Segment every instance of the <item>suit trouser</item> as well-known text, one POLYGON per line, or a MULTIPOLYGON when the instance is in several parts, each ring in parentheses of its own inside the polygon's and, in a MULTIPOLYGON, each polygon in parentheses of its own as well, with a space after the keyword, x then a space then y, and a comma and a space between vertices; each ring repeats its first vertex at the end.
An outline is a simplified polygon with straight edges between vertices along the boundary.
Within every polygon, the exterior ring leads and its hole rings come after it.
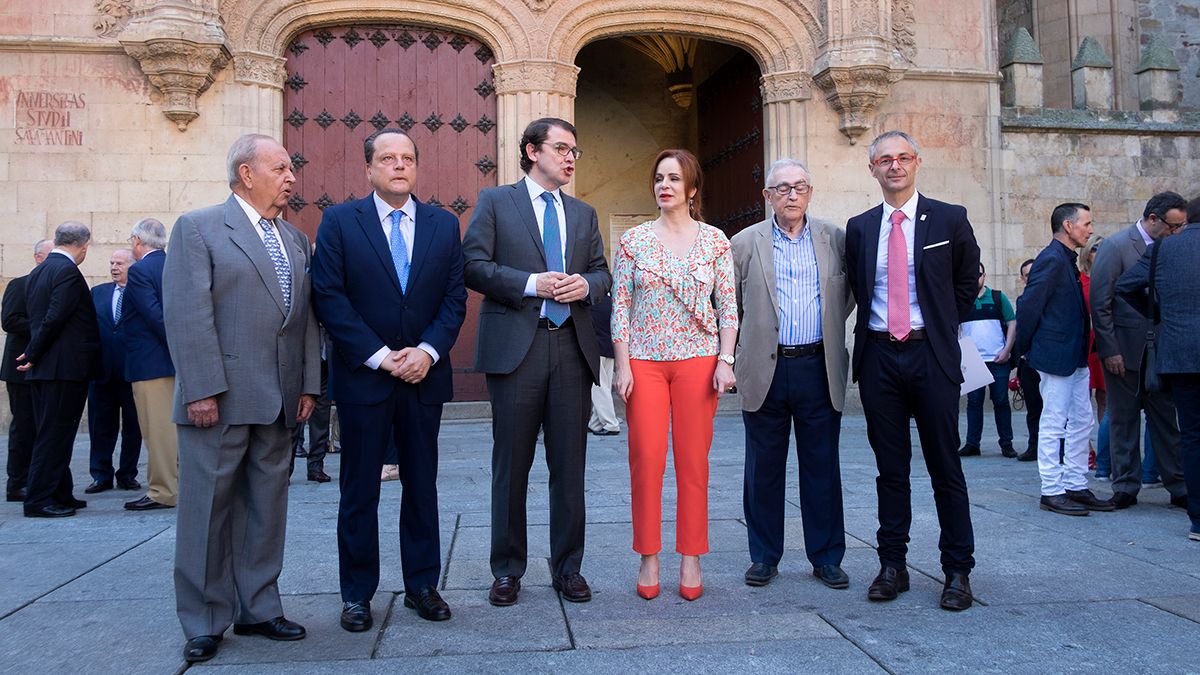
POLYGON ((1171 393, 1179 415, 1181 435, 1181 453, 1187 487, 1188 502, 1187 511, 1193 527, 1200 527, 1200 374, 1174 374, 1166 376, 1171 388, 1171 393))
POLYGON ((967 487, 957 452, 960 442, 958 419, 960 386, 944 374, 928 341, 884 342, 870 336, 861 336, 865 341, 859 371, 859 388, 867 424, 868 438, 875 454, 879 475, 877 480, 879 528, 877 532, 878 550, 881 565, 896 568, 905 567, 912 518, 910 478, 912 447, 909 420, 914 417, 932 488, 941 531, 939 546, 943 571, 968 573, 974 566, 974 541, 967 487))
POLYGON ((1089 442, 1094 417, 1090 400, 1090 372, 1086 365, 1067 376, 1054 375, 1039 370, 1040 390, 1044 405, 1040 419, 1038 443, 1039 450, 1038 459, 1042 496, 1064 495, 1067 491, 1079 491, 1089 489, 1086 474, 1088 468, 1089 442), (1063 452, 1060 460, 1060 444, 1063 452))
POLYGON ((218 425, 206 428, 178 424, 180 479, 174 576, 178 617, 187 639, 204 635, 219 635, 233 623, 258 623, 283 615, 277 582, 282 566, 287 510, 288 465, 290 449, 290 429, 285 426, 282 412, 274 423, 263 425, 218 425))
POLYGON ((370 600, 377 590, 380 574, 379 510, 381 469, 389 444, 394 443, 398 451, 399 478, 402 485, 399 527, 399 546, 406 593, 415 593, 425 586, 436 586, 441 570, 437 488, 438 442, 442 404, 427 405, 420 402, 419 387, 400 382, 385 400, 375 405, 339 403, 342 445, 339 481, 341 492, 337 529, 341 596, 344 601, 370 600))
POLYGON ((1028 438, 1027 450, 1032 450, 1036 453, 1038 449, 1038 436, 1043 403, 1040 391, 1040 380, 1037 370, 1028 365, 1024 358, 1018 362, 1018 380, 1021 387, 1026 409, 1026 419, 1028 438))
POLYGON ((590 369, 578 344, 573 325, 552 331, 539 326, 524 360, 511 374, 487 374, 487 383, 493 414, 491 571, 495 577, 524 575, 527 567, 527 542, 526 505, 529 472, 534 458, 538 429, 543 429, 549 484, 551 571, 556 576, 580 571, 584 549, 585 518, 584 479, 591 380, 590 369))
POLYGON ((8 435, 8 453, 6 466, 7 476, 6 492, 14 493, 26 487, 36 426, 32 393, 29 384, 18 382, 7 382, 6 386, 11 417, 8 435))
POLYGON ((1141 486, 1141 454, 1139 450, 1141 434, 1141 411, 1145 410, 1161 480, 1172 496, 1181 496, 1187 493, 1180 458, 1180 432, 1174 404, 1169 393, 1140 392, 1140 372, 1127 369, 1125 376, 1117 376, 1105 370, 1104 375, 1107 392, 1107 414, 1109 418, 1109 443, 1113 491, 1137 495, 1141 486))
POLYGON ((30 381, 36 421, 36 436, 32 449, 24 508, 42 508, 56 504, 69 506, 74 497, 70 464, 73 446, 86 402, 88 383, 84 381, 30 381))
POLYGON ((179 482, 179 460, 177 427, 172 421, 172 409, 175 392, 175 377, 172 376, 131 383, 139 422, 147 449, 147 496, 153 501, 170 506, 175 506, 178 498, 179 482))
POLYGON ((718 395, 712 384, 717 361, 715 355, 672 361, 631 360, 634 388, 627 405, 633 536, 633 549, 643 555, 657 554, 661 549, 662 509, 662 489, 670 430, 677 489, 676 514, 676 551, 683 555, 700 555, 708 552, 708 459, 713 437, 713 419, 718 403, 718 395))
POLYGON ((620 421, 616 414, 612 388, 615 360, 607 357, 600 357, 599 378, 599 384, 592 386, 591 390, 592 412, 588 424, 588 428, 593 431, 620 431, 620 421))
POLYGON ((796 439, 800 502, 806 555, 813 566, 841 565, 846 548, 839 455, 841 413, 833 407, 829 395, 824 352, 792 358, 778 358, 769 390, 760 408, 755 412, 743 411, 746 442, 743 501, 751 561, 777 566, 783 554, 786 471, 793 427, 796 439))
POLYGON ((119 432, 121 440, 121 450, 115 478, 120 481, 133 481, 137 476, 142 437, 130 383, 121 380, 105 383, 93 382, 89 385, 87 406, 90 447, 90 473, 94 481, 112 481, 114 477, 113 456, 119 432))
MULTIPOLYGON (((303 447, 305 427, 309 430, 309 446, 307 454, 307 472, 313 472, 324 469, 324 460, 328 450, 330 435, 330 425, 332 402, 328 396, 328 369, 326 361, 322 360, 320 366, 320 381, 321 393, 317 399, 312 413, 307 422, 297 424, 293 431, 292 438, 293 448, 303 447)), ((294 469, 295 453, 293 453, 292 466, 289 473, 294 469)))

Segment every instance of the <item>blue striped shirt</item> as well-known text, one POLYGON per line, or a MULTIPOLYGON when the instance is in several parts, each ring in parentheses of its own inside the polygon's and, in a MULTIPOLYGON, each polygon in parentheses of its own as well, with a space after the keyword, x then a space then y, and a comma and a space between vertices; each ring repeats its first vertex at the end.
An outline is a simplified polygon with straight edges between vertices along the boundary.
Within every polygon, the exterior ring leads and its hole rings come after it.
POLYGON ((773 252, 777 294, 779 305, 779 343, 785 345, 802 345, 820 342, 823 338, 821 322, 822 318, 819 273, 811 231, 807 221, 798 238, 791 239, 780 229, 776 220, 773 229, 773 252))

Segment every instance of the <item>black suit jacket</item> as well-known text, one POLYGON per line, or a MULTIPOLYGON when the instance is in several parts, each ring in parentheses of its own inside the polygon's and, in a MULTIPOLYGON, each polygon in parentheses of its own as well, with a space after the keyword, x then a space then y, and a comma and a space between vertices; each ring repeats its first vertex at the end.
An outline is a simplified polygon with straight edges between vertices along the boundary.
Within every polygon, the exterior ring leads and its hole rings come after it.
MULTIPOLYGON (((529 274, 547 271, 543 240, 524 179, 514 184, 486 189, 480 193, 463 244, 466 286, 485 295, 480 310, 475 366, 478 371, 491 374, 511 374, 524 359, 533 342, 543 298, 523 296, 529 274)), ((590 368, 593 382, 599 382, 599 358, 589 306, 608 294, 612 284, 595 210, 587 204, 561 192, 565 217, 566 243, 565 274, 582 274, 589 285, 589 296, 570 304, 577 342, 590 368)))
POLYGON ((52 252, 45 261, 29 274, 26 292, 26 297, 31 330, 30 341, 25 350, 27 361, 34 365, 26 374, 29 381, 49 380, 84 381, 95 379, 100 375, 99 359, 100 347, 96 313, 86 281, 74 261, 64 255, 52 252))
MULTIPOLYGON (((946 376, 956 383, 962 383, 960 350, 958 344, 958 327, 972 309, 978 290, 980 251, 964 207, 935 200, 918 195, 914 236, 914 259, 917 300, 924 319, 927 336, 939 365, 946 376)), ((863 347, 869 338, 867 334, 873 296, 883 208, 881 204, 848 220, 846 238, 846 261, 847 277, 857 304, 857 316, 852 367, 853 381, 859 381, 863 347)))
POLYGON ((101 350, 100 355, 100 375, 95 381, 102 383, 116 383, 124 381, 125 357, 124 331, 126 323, 126 314, 124 309, 127 305, 128 296, 123 299, 121 321, 114 323, 112 312, 112 300, 117 287, 116 282, 106 282, 93 287, 91 291, 93 303, 96 313, 101 350))
POLYGON ((5 290, 0 308, 0 325, 6 333, 6 338, 0 370, 0 380, 10 383, 24 383, 26 379, 25 372, 17 370, 16 358, 25 351, 30 335, 29 319, 27 310, 26 291, 28 275, 11 280, 5 290))

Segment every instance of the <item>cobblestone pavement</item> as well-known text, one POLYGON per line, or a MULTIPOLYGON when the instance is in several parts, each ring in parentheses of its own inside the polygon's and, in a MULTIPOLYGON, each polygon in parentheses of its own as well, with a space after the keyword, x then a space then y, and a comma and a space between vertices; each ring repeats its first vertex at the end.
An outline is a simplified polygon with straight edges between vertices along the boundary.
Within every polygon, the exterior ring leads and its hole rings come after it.
MULTIPOLYGON (((1132 509, 1075 519, 1038 510, 1036 465, 1002 458, 993 441, 980 457, 965 460, 979 560, 971 579, 978 605, 964 613, 938 609, 942 575, 938 562, 936 515, 920 455, 914 460, 914 516, 909 561, 913 589, 891 604, 868 603, 865 591, 876 571, 874 464, 861 415, 844 419, 841 454, 848 549, 843 566, 852 579, 849 590, 830 590, 814 579, 803 553, 793 456, 790 463, 786 550, 779 577, 765 588, 749 588, 741 580, 749 561, 742 512, 743 429, 739 415, 722 413, 717 419, 710 480, 710 553, 703 558, 705 595, 691 604, 672 592, 678 582, 672 521, 664 522, 663 595, 648 603, 633 593, 638 559, 632 551, 626 435, 590 439, 587 473, 588 531, 584 570, 596 597, 588 604, 562 603, 549 585, 546 468, 536 461, 529 494, 530 564, 518 605, 498 609, 487 604, 491 425, 485 421, 446 422, 442 428, 439 488, 444 566, 440 589, 454 612, 450 622, 427 623, 403 606, 397 537, 400 484, 384 484, 381 520, 384 565, 373 630, 356 635, 340 630, 336 539, 338 455, 326 462, 335 482, 321 485, 303 481, 303 459, 291 486, 285 564, 280 581, 287 616, 308 627, 308 639, 289 644, 227 634, 218 657, 194 671, 253 673, 509 672, 820 672, 1200 672, 1200 544, 1187 541, 1187 518, 1160 488, 1145 489, 1132 509)), ((0 673, 175 673, 184 669, 171 585, 175 512, 125 513, 121 503, 135 494, 112 491, 88 497, 90 506, 76 517, 58 520, 24 519, 19 503, 0 507, 0 673)), ((79 497, 87 483, 87 438, 81 434, 72 463, 79 497)), ((674 519, 674 484, 668 468, 664 517, 674 519)), ((1097 495, 1109 495, 1106 483, 1094 484, 1097 495)))

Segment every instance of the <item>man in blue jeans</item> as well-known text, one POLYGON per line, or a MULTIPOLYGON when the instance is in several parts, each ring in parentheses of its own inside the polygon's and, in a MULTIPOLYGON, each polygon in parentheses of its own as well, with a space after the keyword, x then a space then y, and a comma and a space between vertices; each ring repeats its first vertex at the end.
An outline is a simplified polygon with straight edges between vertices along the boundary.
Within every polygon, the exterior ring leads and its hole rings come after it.
POLYGON ((1010 358, 1016 335, 1015 315, 1009 300, 1001 291, 986 287, 986 273, 982 262, 979 269, 979 290, 972 311, 961 325, 961 337, 971 337, 979 353, 994 378, 990 385, 971 391, 967 397, 967 414, 968 426, 965 444, 958 453, 960 457, 980 456, 983 419, 983 406, 985 391, 990 392, 1001 452, 1004 457, 1013 458, 1018 456, 1012 445, 1013 435, 1008 390, 1008 381, 1012 366, 1010 358))

